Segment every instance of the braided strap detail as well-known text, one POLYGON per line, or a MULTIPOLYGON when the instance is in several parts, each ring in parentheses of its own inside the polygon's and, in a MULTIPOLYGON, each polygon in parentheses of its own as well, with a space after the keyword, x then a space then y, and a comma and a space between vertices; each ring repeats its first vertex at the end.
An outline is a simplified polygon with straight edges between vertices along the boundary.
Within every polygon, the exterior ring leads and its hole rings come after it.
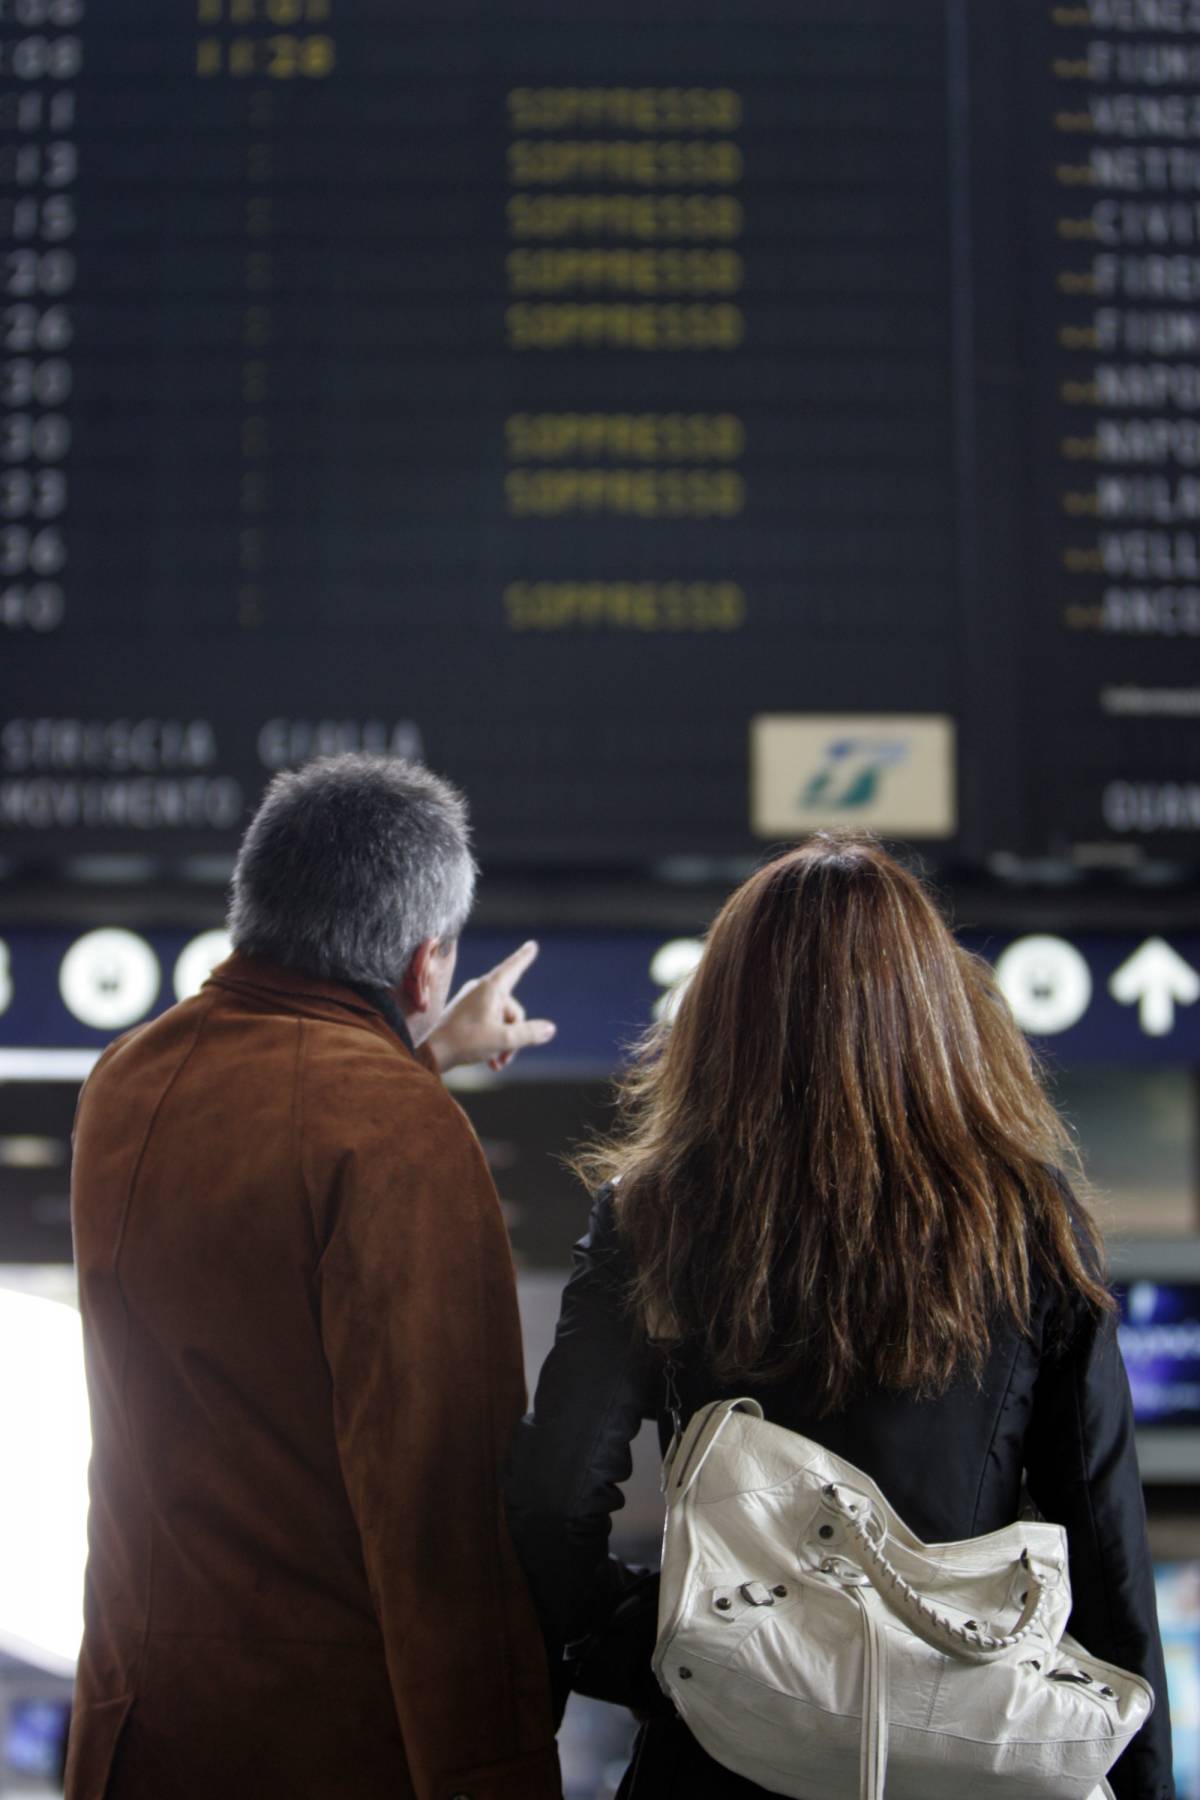
POLYGON ((971 1661, 985 1661, 1016 1647, 1040 1629, 1048 1589, 1026 1562, 1029 1583, 1028 1596, 1020 1619, 1011 1633, 999 1636, 961 1625, 938 1611, 900 1572, 885 1555, 886 1530, 880 1530, 878 1537, 872 1532, 873 1515, 845 1500, 835 1483, 823 1491, 851 1535, 863 1562, 878 1578, 876 1585, 886 1602, 905 1615, 926 1642, 971 1661))

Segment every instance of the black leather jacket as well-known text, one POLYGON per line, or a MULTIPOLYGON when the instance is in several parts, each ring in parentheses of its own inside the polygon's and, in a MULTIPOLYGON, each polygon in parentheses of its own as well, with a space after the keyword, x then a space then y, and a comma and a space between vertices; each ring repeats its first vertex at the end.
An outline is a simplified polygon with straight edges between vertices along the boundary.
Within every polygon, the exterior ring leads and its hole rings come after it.
MULTIPOLYGON (((720 1387, 686 1349, 676 1354, 682 1418, 723 1393, 748 1393, 760 1401, 768 1419, 820 1441, 872 1475, 909 1526, 929 1542, 960 1540, 1001 1528, 1019 1516, 1023 1482, 1044 1516, 1067 1527, 1074 1606, 1069 1630, 1094 1654, 1142 1674, 1156 1691, 1156 1710, 1109 1775, 1117 1800, 1174 1800, 1166 1685, 1128 1387, 1112 1321, 1063 1307, 1049 1287, 1038 1303, 1031 1338, 998 1324, 981 1387, 965 1377, 940 1397, 923 1400, 875 1389, 822 1418, 811 1407, 815 1384, 801 1373, 769 1386, 720 1387)), ((619 1486, 631 1471, 630 1445, 644 1418, 657 1418, 664 1447, 670 1432, 663 1358, 644 1338, 624 1305, 629 1271, 608 1192, 601 1191, 565 1293, 554 1346, 540 1375, 533 1410, 518 1429, 508 1483, 510 1522, 560 1681, 560 1701, 574 1671, 564 1649, 591 1639, 589 1690, 665 1717, 647 1735, 678 1732, 650 1674, 654 1593, 639 1590, 607 1555, 611 1514, 623 1504, 619 1486)), ((706 1759, 688 1735, 692 1771, 677 1785, 636 1783, 636 1794, 734 1795, 758 1792, 706 1759)))

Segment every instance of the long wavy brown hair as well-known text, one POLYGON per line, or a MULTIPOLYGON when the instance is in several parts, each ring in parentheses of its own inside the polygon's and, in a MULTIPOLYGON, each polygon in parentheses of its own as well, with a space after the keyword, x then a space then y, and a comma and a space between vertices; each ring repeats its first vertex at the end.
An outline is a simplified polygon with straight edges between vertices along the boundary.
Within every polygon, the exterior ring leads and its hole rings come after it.
POLYGON ((864 1382, 922 1394, 942 1392, 960 1367, 981 1374, 997 1316, 1006 1312, 1028 1331, 1037 1270, 1096 1310, 1110 1309, 1097 1235, 1080 1196, 1082 1177, 1070 1135, 1044 1091, 1030 1051, 985 963, 959 946, 922 884, 870 839, 823 832, 760 869, 729 898, 710 929, 703 955, 673 1014, 648 1034, 620 1091, 616 1131, 580 1152, 573 1164, 590 1184, 619 1177, 614 1205, 634 1271, 630 1302, 650 1338, 694 1343, 719 1381, 780 1378, 801 1364, 818 1371, 823 1409, 834 1409, 864 1382))

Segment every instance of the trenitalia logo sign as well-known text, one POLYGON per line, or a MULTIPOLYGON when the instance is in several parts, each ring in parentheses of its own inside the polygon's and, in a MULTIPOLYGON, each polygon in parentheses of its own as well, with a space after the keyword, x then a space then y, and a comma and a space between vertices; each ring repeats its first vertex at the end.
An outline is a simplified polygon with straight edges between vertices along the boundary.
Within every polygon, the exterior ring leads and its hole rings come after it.
MULTIPOLYGON (((1200 1065, 1200 932, 1154 935, 1081 933, 986 937, 964 933, 965 946, 993 961, 999 984, 1021 1027, 1062 1066, 1200 1065)), ((224 933, 102 927, 81 933, 31 927, 9 929, 0 940, 0 1079, 80 1081, 108 1040, 198 990, 209 970, 229 949, 224 933)), ((560 1028, 552 1046, 525 1054, 515 1068, 525 1081, 609 1075, 651 1021, 669 1011, 703 951, 700 939, 630 931, 553 931, 542 933, 540 956, 521 985, 521 997, 529 1012, 553 1018, 560 1028)), ((475 932, 464 938, 459 967, 463 980, 482 973, 515 948, 523 933, 475 932)))

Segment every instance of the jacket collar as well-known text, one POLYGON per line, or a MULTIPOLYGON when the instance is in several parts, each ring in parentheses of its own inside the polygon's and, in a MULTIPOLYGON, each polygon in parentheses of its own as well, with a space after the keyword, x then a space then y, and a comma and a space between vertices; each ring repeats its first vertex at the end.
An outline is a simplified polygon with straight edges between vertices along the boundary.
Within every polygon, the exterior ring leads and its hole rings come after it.
POLYGON ((235 950, 231 956, 211 970, 207 983, 234 993, 271 1000, 285 1009, 342 1021, 349 1012, 368 1028, 377 1031, 382 1025, 414 1055, 413 1041, 401 1011, 389 991, 381 987, 334 982, 235 950))
POLYGON ((348 985, 383 1017, 395 1033, 411 1052, 415 1048, 412 1037, 403 1014, 390 990, 381 986, 354 983, 348 985))

